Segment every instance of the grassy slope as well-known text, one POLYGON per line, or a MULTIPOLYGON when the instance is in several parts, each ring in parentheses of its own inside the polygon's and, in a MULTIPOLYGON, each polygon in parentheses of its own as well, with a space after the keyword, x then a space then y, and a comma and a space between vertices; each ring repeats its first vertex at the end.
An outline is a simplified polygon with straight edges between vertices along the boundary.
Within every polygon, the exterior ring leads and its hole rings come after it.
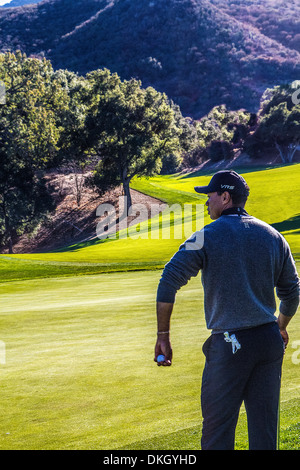
MULTIPOLYGON (((130 238, 125 237, 117 240, 100 240, 96 238, 94 241, 69 247, 59 252, 15 255, 9 256, 3 254, 0 258, 0 276, 3 281, 22 278, 82 274, 139 269, 161 268, 177 249, 181 241, 187 237, 177 233, 181 225, 176 225, 180 220, 180 214, 175 217, 176 237, 170 240, 162 239, 157 216, 153 223, 154 229, 149 239, 147 221, 140 225, 141 232, 137 233, 133 227, 130 238)), ((251 189, 251 193, 247 205, 249 213, 270 223, 275 225, 284 235, 290 244, 293 253, 296 258, 300 258, 300 229, 299 196, 300 164, 243 173, 251 189)), ((207 184, 211 176, 183 176, 160 176, 155 178, 135 180, 133 184, 134 188, 159 198, 170 204, 200 203, 200 208, 205 201, 206 197, 196 195, 193 189, 196 184, 207 184)), ((204 223, 211 223, 205 214, 204 223)), ((167 222, 169 218, 165 218, 163 224, 167 222)))
MULTIPOLYGON (((296 257, 300 257, 300 211, 299 207, 300 197, 299 192, 300 170, 300 164, 274 168, 258 169, 254 171, 240 170, 250 187, 250 195, 248 200, 246 209, 252 215, 261 219, 270 224, 275 225, 278 230, 286 237, 291 246, 293 252, 296 257)), ((148 182, 144 180, 136 180, 134 183, 134 188, 140 190, 145 190, 149 194, 158 198, 162 195, 163 199, 165 196, 165 187, 169 192, 166 196, 167 199, 173 189, 171 203, 173 203, 181 197, 186 192, 193 192, 194 185, 204 185, 209 183, 212 173, 205 176, 195 176, 192 174, 185 177, 179 176, 171 176, 152 178, 148 182)), ((203 202, 207 198, 199 196, 203 202)))
MULTIPOLYGON (((204 358, 201 352, 202 341, 208 336, 203 317, 203 294, 198 276, 178 293, 172 324, 172 340, 174 351, 174 365, 167 369, 158 368, 152 361, 155 333, 155 293, 160 271, 128 272, 93 275, 102 270, 142 269, 161 266, 175 250, 181 240, 142 240, 122 239, 72 248, 64 252, 33 255, 1 256, 1 340, 6 346, 6 364, 0 364, 1 381, 0 398, 1 402, 0 449, 198 449, 201 417, 199 407, 200 381, 204 358), (186 348, 187 342, 194 346, 186 348)), ((252 190, 248 206, 249 212, 271 223, 284 223, 289 230, 284 232, 291 244, 294 254, 299 254, 299 227, 298 223, 299 199, 297 195, 300 165, 244 174, 252 190)), ((281 448, 299 448, 299 364, 293 363, 292 356, 297 352, 292 343, 299 340, 300 321, 296 315, 289 329, 291 341, 284 362, 281 415, 281 448)), ((160 197, 167 194, 166 200, 171 203, 195 200, 192 188, 209 180, 209 176, 181 178, 177 176, 135 181, 135 187, 160 197)), ((245 449, 247 445, 246 418, 242 409, 237 432, 237 448, 245 449)))

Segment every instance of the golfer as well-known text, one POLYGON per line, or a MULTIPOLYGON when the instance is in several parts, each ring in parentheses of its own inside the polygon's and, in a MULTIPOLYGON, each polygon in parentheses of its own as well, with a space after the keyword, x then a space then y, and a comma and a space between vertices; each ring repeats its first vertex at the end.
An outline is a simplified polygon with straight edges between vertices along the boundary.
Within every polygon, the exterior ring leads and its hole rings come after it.
POLYGON ((202 378, 201 401, 203 424, 201 444, 202 450, 234 450, 235 430, 241 405, 244 401, 248 423, 249 450, 275 450, 277 443, 277 426, 282 363, 285 348, 288 343, 287 327, 299 304, 300 282, 288 244, 281 234, 264 222, 248 214, 244 209, 249 193, 249 188, 243 177, 233 171, 220 171, 213 176, 208 186, 195 187, 195 191, 208 195, 206 206, 212 222, 181 245, 179 250, 165 266, 157 289, 157 340, 155 348, 155 362, 160 354, 166 358, 157 365, 170 366, 172 361, 172 350, 170 340, 170 320, 177 291, 201 270, 204 293, 205 322, 212 333, 202 347, 206 360, 202 378), (278 319, 275 315, 276 311, 275 289, 280 302, 278 319))

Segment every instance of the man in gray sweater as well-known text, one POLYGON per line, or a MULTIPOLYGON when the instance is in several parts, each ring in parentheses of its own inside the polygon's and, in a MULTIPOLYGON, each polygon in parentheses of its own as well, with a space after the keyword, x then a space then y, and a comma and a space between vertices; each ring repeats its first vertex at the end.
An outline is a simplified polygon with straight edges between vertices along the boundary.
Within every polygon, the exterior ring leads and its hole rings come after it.
POLYGON ((233 171, 220 171, 213 176, 208 186, 194 188, 199 193, 208 194, 206 205, 213 222, 191 236, 165 266, 157 291, 157 340, 155 348, 155 360, 158 365, 170 366, 172 362, 172 349, 170 341, 170 320, 177 291, 201 270, 204 293, 204 305, 207 328, 213 332, 203 346, 206 361, 202 379, 201 400, 203 423, 201 444, 203 450, 234 450, 235 429, 241 404, 245 403, 248 423, 249 449, 276 450, 278 409, 283 355, 288 342, 287 326, 299 305, 300 283, 295 264, 286 240, 274 228, 250 215, 244 209, 249 193, 249 188, 244 178, 233 171), (275 317, 276 305, 274 288, 280 301, 279 316, 275 317))

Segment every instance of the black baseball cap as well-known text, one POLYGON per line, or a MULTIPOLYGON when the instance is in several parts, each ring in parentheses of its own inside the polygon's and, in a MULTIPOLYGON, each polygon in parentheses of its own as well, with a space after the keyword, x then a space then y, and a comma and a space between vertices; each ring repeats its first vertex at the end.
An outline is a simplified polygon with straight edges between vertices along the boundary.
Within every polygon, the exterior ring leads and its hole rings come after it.
POLYGON ((207 186, 198 186, 194 187, 196 192, 206 194, 216 192, 222 192, 227 191, 231 194, 245 196, 249 196, 249 189, 247 184, 244 178, 233 170, 223 170, 215 173, 210 182, 207 186))

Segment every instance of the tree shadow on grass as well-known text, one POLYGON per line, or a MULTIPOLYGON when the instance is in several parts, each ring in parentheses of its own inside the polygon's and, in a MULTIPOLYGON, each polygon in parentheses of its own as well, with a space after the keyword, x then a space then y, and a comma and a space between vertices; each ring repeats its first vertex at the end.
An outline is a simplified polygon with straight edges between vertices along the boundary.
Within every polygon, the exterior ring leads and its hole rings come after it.
POLYGON ((249 173, 261 171, 271 170, 299 164, 298 160, 289 164, 281 164, 283 163, 275 164, 266 164, 257 162, 257 164, 253 163, 251 166, 247 165, 243 166, 242 163, 240 166, 230 165, 230 161, 227 162, 220 162, 220 166, 211 167, 208 163, 208 166, 196 171, 188 173, 182 177, 182 179, 205 176, 212 176, 217 172, 223 170, 232 170, 240 174, 244 174, 249 173))
POLYGON ((297 230, 297 232, 300 228, 300 214, 299 214, 295 216, 278 223, 271 224, 273 228, 274 228, 280 232, 293 231, 297 230))

